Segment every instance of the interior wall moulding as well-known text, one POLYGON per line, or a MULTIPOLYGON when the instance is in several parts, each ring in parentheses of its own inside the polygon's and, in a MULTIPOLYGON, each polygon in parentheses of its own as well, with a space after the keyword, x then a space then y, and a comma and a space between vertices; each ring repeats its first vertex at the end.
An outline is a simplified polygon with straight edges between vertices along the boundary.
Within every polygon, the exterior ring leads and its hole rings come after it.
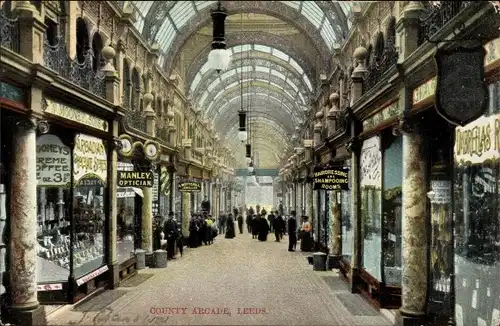
MULTIPOLYGON (((434 102, 434 97, 436 86, 436 76, 435 76, 421 84, 415 88, 412 93, 412 103, 414 108, 419 107, 423 105, 428 105, 434 102)), ((496 40, 491 41, 484 46, 486 53, 484 67, 486 73, 500 67, 500 38, 494 39, 496 40)))
POLYGON ((392 119, 395 119, 403 113, 403 108, 399 106, 399 101, 396 99, 389 104, 385 106, 380 110, 378 112, 362 121, 363 133, 373 130, 392 119))
POLYGON ((105 132, 109 132, 109 124, 106 120, 73 107, 56 101, 45 97, 43 97, 42 102, 42 110, 45 115, 60 118, 64 120, 68 121, 89 127, 93 129, 105 132))
POLYGON ((134 141, 132 137, 126 134, 119 135, 120 144, 119 149, 119 153, 122 157, 129 158, 134 157, 138 149, 142 149, 144 154, 146 158, 152 162, 156 162, 160 157, 160 145, 158 142, 147 140, 144 142, 138 141, 134 141))

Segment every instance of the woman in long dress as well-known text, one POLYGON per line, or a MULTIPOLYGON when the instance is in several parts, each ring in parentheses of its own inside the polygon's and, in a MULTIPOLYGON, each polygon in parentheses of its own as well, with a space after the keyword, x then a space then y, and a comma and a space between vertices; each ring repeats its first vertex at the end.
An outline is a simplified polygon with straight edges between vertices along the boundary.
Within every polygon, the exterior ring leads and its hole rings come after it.
POLYGON ((234 220, 232 214, 228 214, 227 220, 227 224, 226 229, 225 238, 230 239, 231 239, 235 237, 235 233, 234 220))
POLYGON ((268 222, 263 215, 260 219, 259 225, 259 229, 258 240, 261 241, 267 241, 267 237, 269 232, 269 226, 268 222))

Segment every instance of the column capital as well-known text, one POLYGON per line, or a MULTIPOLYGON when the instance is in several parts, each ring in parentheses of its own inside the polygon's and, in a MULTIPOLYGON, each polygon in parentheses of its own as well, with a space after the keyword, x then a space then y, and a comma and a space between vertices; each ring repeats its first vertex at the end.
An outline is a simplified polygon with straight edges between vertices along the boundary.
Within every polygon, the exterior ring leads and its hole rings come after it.
POLYGON ((345 146, 347 150, 349 153, 358 152, 361 150, 362 143, 360 139, 357 137, 352 137, 346 144, 345 146))
POLYGON ((414 133, 419 131, 420 129, 420 119, 413 117, 402 116, 401 118, 400 116, 398 123, 396 127, 394 127, 395 131, 396 134, 405 133, 414 133))

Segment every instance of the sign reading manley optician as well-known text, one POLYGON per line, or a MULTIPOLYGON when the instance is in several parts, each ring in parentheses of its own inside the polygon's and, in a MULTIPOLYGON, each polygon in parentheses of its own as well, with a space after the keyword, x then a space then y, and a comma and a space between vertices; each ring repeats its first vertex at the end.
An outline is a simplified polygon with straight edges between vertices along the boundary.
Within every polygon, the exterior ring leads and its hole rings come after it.
POLYGON ((154 173, 150 171, 118 171, 117 181, 118 187, 131 187, 142 188, 140 187, 152 188, 154 185, 154 173))
POLYGON ((76 134, 73 155, 74 169, 73 173, 75 185, 79 185, 82 179, 86 179, 93 178, 101 180, 104 185, 107 179, 107 155, 106 148, 102 139, 82 134, 76 134))
POLYGON ((455 127, 455 142, 454 151, 455 161, 460 164, 464 163, 475 164, 480 164, 487 160, 497 159, 500 158, 500 114, 497 115, 483 116, 464 126, 464 127, 455 127))
POLYGON ((178 190, 181 192, 197 192, 201 191, 201 182, 195 181, 180 181, 178 184, 178 190))
POLYGON ((314 190, 348 190, 348 168, 334 168, 332 167, 319 165, 314 167, 313 174, 314 190))
POLYGON ((43 187, 63 187, 69 185, 71 181, 71 149, 63 143, 59 137, 49 134, 44 134, 37 138, 36 153, 36 161, 37 185, 43 187))

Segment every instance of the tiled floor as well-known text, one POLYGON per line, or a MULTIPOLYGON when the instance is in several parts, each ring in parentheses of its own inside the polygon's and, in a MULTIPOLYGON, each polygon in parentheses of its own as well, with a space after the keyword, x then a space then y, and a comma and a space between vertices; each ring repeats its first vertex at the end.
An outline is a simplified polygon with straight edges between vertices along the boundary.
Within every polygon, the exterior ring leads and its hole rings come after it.
POLYGON ((360 325, 390 325, 390 323, 360 297, 349 293, 346 285, 332 272, 314 272, 301 252, 287 252, 286 242, 259 242, 247 234, 239 235, 234 239, 217 238, 214 245, 184 251, 185 257, 171 262, 166 269, 149 269, 140 272, 146 274, 155 274, 135 286, 119 288, 116 294, 102 294, 74 309, 67 309, 49 316, 50 325, 343 325, 347 326, 360 325))

